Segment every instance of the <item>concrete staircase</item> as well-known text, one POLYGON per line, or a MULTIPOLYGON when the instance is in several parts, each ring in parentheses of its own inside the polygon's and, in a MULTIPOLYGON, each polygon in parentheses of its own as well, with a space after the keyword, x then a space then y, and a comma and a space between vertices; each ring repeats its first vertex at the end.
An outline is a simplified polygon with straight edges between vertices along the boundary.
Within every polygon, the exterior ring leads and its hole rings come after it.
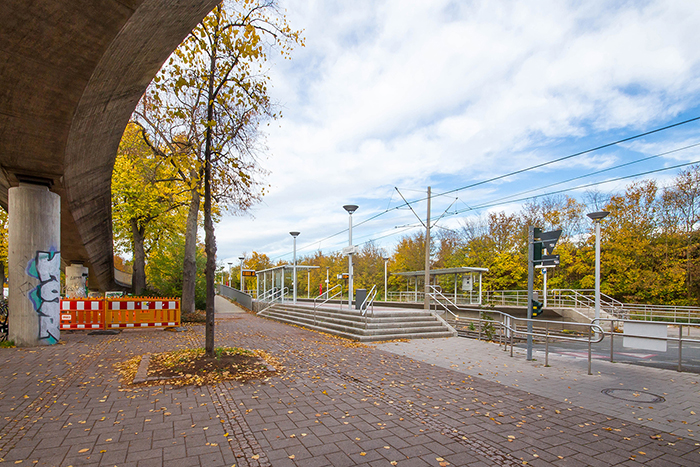
POLYGON ((350 310, 346 307, 341 310, 337 307, 317 307, 315 314, 312 306, 285 304, 276 304, 261 311, 258 315, 286 323, 293 324, 362 342, 402 339, 457 337, 457 332, 441 318, 428 311, 420 310, 404 310, 400 309, 368 311, 367 319, 357 310, 350 310))

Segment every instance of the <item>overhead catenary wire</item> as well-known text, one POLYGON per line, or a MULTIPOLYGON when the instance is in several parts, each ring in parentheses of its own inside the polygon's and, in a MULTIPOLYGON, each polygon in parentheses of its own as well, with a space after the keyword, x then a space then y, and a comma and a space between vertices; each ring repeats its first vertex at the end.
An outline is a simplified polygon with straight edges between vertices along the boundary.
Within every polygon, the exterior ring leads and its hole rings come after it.
MULTIPOLYGON (((438 197, 486 184, 553 164, 637 139, 684 125, 700 120, 700 115, 683 121, 667 125, 578 152, 494 177, 433 195, 430 197, 438 197)), ((685 166, 700 162, 697 161, 656 170, 644 172, 624 177, 548 193, 520 199, 512 200, 507 202, 516 202, 553 194, 557 194, 569 190, 574 190, 635 177, 657 172, 685 166)), ((414 211, 411 204, 427 200, 425 197, 411 201, 406 200, 396 186, 395 188, 405 203, 392 208, 388 208, 356 224, 355 227, 365 224, 392 211, 408 206, 424 227, 426 225, 414 211)), ((682 148, 624 164, 617 167, 618 168, 637 163, 700 145, 700 142, 682 148)), ((297 249, 303 250, 349 231, 347 228, 319 240, 316 240, 297 249)), ((469 211, 479 210, 508 203, 503 203, 476 206, 452 212, 446 215, 454 215, 469 211)), ((278 259, 290 254, 286 253, 270 259, 278 259)), ((577 177, 568 181, 598 174, 594 173, 589 175, 577 177)), ((526 191, 528 192, 544 189, 551 186, 526 191)), ((614 169, 610 168, 597 172, 601 173, 614 169)), ((553 186, 568 182, 565 181, 550 185, 553 186)), ((395 232, 390 235, 395 235, 401 232, 395 232)))
MULTIPOLYGON (((657 154, 640 159, 621 164, 593 172, 543 186, 527 190, 490 201, 490 203, 505 200, 528 193, 530 193, 542 190, 567 183, 611 171, 667 155, 700 146, 700 142, 696 143, 657 154)), ((467 209, 462 209, 462 213, 474 208, 467 206, 467 209)))
POLYGON ((634 174, 591 183, 563 189, 555 191, 517 199, 504 202, 494 202, 491 204, 482 204, 469 209, 465 209, 452 212, 450 215, 454 215, 469 211, 470 210, 481 210, 506 204, 516 202, 526 201, 531 199, 535 199, 540 197, 563 193, 568 191, 577 190, 628 179, 674 169, 700 163, 700 160, 696 160, 690 162, 679 164, 672 166, 647 171, 634 174))

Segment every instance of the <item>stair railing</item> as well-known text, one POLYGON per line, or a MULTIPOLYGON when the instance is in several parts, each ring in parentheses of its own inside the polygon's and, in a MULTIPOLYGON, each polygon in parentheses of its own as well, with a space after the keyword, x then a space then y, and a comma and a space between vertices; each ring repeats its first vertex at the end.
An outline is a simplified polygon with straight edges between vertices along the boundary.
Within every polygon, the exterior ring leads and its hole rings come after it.
MULTIPOLYGON (((338 284, 333 287, 329 289, 324 293, 314 298, 314 306, 313 310, 314 318, 314 326, 317 322, 316 316, 317 308, 323 305, 334 298, 342 294, 342 284, 338 284), (326 298, 322 303, 317 304, 317 300, 323 297, 325 294, 326 298), (331 296, 330 293, 339 287, 339 290, 331 296)), ((342 300, 340 304, 340 308, 342 311, 342 300)))
POLYGON ((360 307, 360 311, 362 316, 364 316, 365 328, 367 328, 367 315, 368 315, 367 311, 371 306, 372 314, 373 318, 374 316, 373 303, 375 298, 377 294, 377 288, 375 284, 365 298, 360 307))
POLYGON ((429 286, 429 296, 436 304, 436 312, 438 303, 445 311, 450 313, 456 319, 458 319, 458 315, 457 315, 446 305, 440 300, 443 300, 457 309, 460 309, 460 307, 454 303, 447 297, 442 293, 441 287, 433 285, 429 286))
POLYGON ((257 313, 258 316, 274 306, 276 302, 283 302, 283 297, 288 292, 288 288, 286 287, 283 289, 273 289, 268 293, 262 295, 260 301, 269 301, 270 305, 266 307, 257 313))

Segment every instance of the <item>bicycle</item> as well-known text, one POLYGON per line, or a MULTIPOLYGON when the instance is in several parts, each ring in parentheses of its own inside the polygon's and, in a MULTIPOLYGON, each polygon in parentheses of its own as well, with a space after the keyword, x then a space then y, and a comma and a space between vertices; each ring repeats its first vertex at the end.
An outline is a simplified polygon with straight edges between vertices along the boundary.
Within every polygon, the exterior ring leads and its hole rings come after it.
POLYGON ((8 323, 9 310, 7 300, 0 299, 0 343, 7 340, 9 326, 8 323))

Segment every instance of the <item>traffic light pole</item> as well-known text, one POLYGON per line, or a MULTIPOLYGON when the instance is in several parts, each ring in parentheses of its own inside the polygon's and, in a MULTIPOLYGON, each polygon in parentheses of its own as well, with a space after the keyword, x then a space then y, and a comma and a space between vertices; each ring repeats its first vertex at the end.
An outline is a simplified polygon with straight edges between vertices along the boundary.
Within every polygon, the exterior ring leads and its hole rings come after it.
POLYGON ((533 311, 532 307, 533 303, 534 273, 534 234, 535 226, 529 226, 528 233, 528 281, 527 310, 527 320, 528 318, 527 327, 527 354, 526 358, 528 362, 532 360, 533 341, 532 333, 533 329, 532 320, 533 311))

